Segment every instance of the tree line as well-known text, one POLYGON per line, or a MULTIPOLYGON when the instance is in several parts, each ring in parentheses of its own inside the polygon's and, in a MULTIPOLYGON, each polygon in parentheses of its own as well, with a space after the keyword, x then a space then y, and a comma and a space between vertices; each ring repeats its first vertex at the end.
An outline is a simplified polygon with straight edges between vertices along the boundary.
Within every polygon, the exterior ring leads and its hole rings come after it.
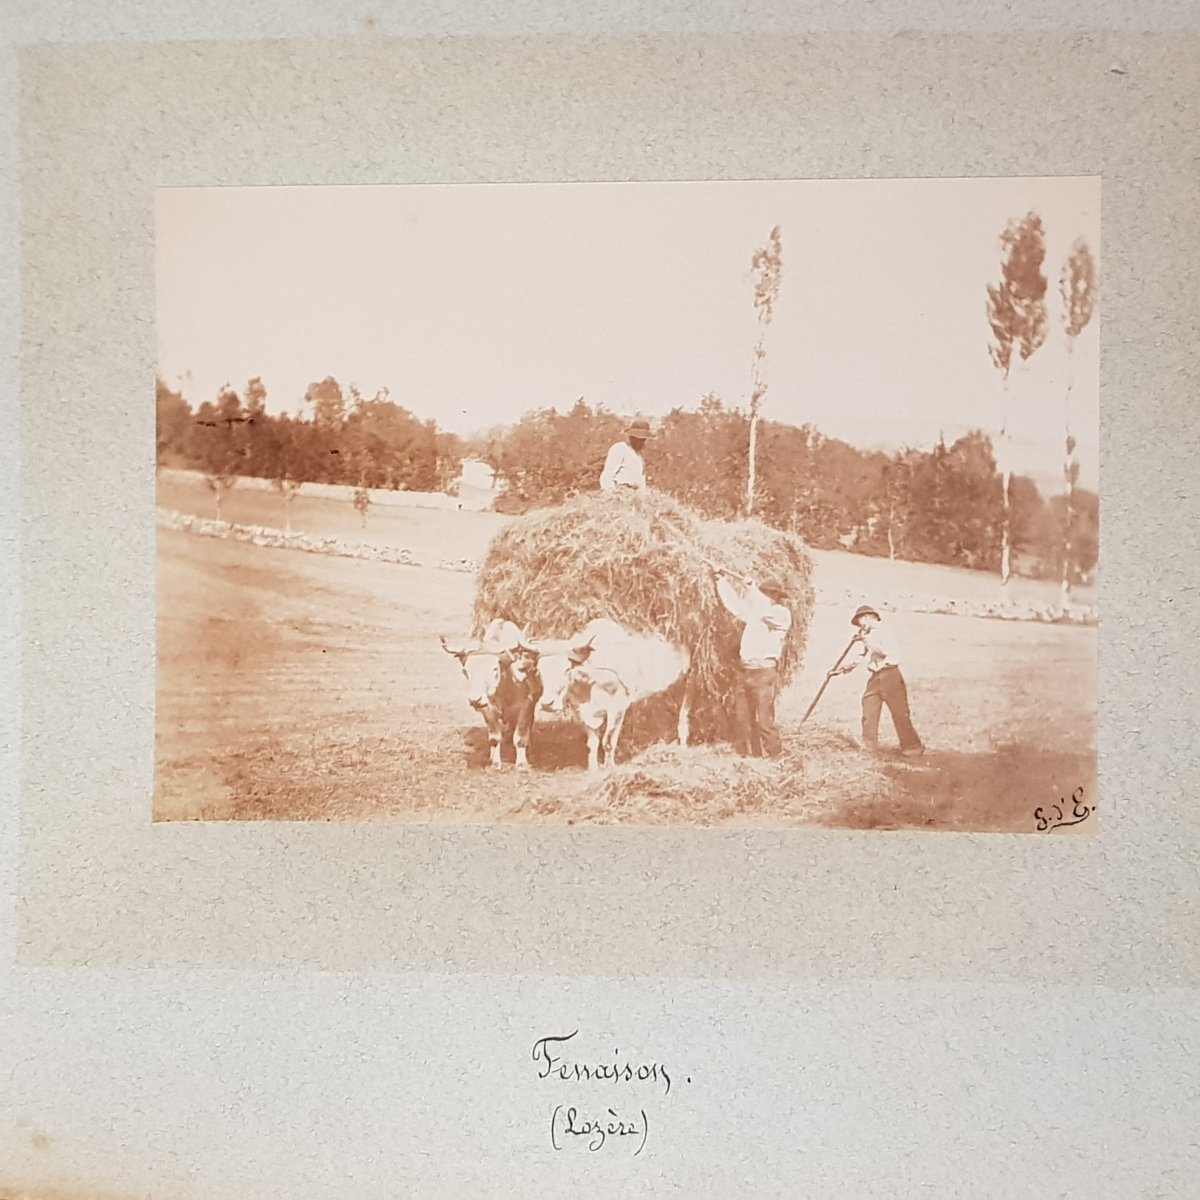
MULTIPOLYGON (((757 438, 754 514, 769 524, 796 533, 814 547, 998 571, 1008 524, 1013 569, 1030 576, 1087 581, 1095 570, 1098 550, 1098 501, 1095 493, 1073 486, 1069 510, 1065 494, 1043 497, 1032 478, 1011 476, 1006 520, 1002 479, 990 437, 979 430, 927 450, 863 451, 807 425, 798 426, 753 417, 710 393, 694 410, 677 407, 665 416, 647 454, 649 483, 709 517, 734 518, 743 514, 750 480, 748 446, 752 427, 757 438)), ((222 499, 240 475, 270 479, 289 503, 305 481, 354 487, 354 506, 366 522, 370 488, 454 492, 465 455, 489 463, 500 488, 496 509, 511 513, 551 505, 597 488, 606 453, 622 435, 624 419, 581 398, 566 412, 549 409, 531 412, 516 423, 463 439, 393 403, 384 391, 369 399, 329 377, 309 387, 300 415, 266 413, 266 387, 255 377, 240 394, 229 386, 194 410, 182 395, 157 381, 157 448, 159 465, 194 469, 204 474, 220 517, 222 499)))
POLYGON ((309 386, 298 415, 267 413, 267 389, 259 377, 250 380, 241 394, 227 384, 213 401, 203 401, 194 412, 187 399, 157 380, 157 464, 201 471, 215 495, 218 517, 222 498, 240 475, 270 479, 289 501, 304 482, 346 485, 357 489, 356 506, 364 516, 369 503, 366 490, 452 491, 461 472, 463 441, 456 435, 439 429, 435 420, 423 420, 389 399, 386 390, 367 400, 352 384, 346 390, 331 376, 309 386))
MULTIPOLYGON (((797 533, 811 546, 996 571, 1000 568, 1006 524, 1002 480, 990 437, 978 430, 928 450, 864 451, 805 426, 769 421, 757 415, 755 515, 771 525, 797 533)), ((552 409, 529 413, 517 424, 470 439, 468 452, 490 463, 503 490, 496 507, 510 513, 554 504, 597 487, 606 452, 620 438, 625 422, 612 412, 579 399, 565 414, 552 409)), ((646 450, 649 483, 710 517, 734 518, 744 513, 749 477, 748 445, 754 417, 709 394, 695 410, 672 409, 646 450)), ((1033 479, 1015 474, 1009 480, 1010 555, 1016 570, 1034 577, 1087 581, 1095 570, 1098 550, 1098 500, 1095 493, 1075 487, 1072 499, 1072 532, 1068 541, 1066 496, 1043 496, 1033 479)))

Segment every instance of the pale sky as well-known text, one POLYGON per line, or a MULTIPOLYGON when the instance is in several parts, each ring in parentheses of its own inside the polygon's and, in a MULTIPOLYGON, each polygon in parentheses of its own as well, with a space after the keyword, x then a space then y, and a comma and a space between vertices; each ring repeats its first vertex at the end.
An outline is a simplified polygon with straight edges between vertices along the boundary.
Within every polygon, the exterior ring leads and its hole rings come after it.
MULTIPOLYGON (((860 447, 930 446, 942 430, 949 441, 971 427, 998 428, 1001 378, 989 359, 984 285, 999 278, 1000 234, 1009 219, 1036 210, 1046 227, 1050 335, 1016 385, 1012 422, 1020 469, 1047 478, 1060 469, 1067 364, 1058 294, 1058 275, 1076 237, 1085 237, 1100 267, 1100 180, 1091 178, 1027 179, 162 189, 157 199, 158 372, 195 405, 259 374, 268 388, 268 410, 296 412, 309 384, 330 375, 370 396, 385 386, 393 401, 460 434, 515 420, 531 408, 568 407, 580 396, 627 416, 661 417, 674 406, 693 408, 707 391, 744 408, 757 332, 750 258, 776 224, 783 230, 783 283, 775 315, 766 335, 768 382, 763 416, 816 427, 860 447)), ((1075 345, 1072 411, 1084 485, 1095 487, 1098 455, 1099 310, 1075 345)))

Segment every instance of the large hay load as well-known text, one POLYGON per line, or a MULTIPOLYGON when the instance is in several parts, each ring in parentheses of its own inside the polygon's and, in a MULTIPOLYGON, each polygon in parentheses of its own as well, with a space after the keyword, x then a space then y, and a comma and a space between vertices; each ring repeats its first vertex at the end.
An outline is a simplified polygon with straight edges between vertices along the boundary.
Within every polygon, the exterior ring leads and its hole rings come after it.
MULTIPOLYGON (((633 632, 660 635, 691 655, 692 740, 713 741, 728 737, 731 704, 738 677, 738 653, 742 624, 728 614, 715 592, 711 563, 753 580, 773 577, 786 586, 793 623, 779 668, 785 684, 801 665, 813 603, 811 558, 801 540, 755 521, 709 521, 663 494, 650 491, 627 494, 588 493, 554 509, 536 511, 514 521, 493 541, 478 578, 474 617, 479 630, 497 616, 513 620, 533 639, 570 637, 596 616, 614 619, 633 632)), ((681 696, 677 693, 636 707, 630 718, 635 743, 671 730, 681 696)))

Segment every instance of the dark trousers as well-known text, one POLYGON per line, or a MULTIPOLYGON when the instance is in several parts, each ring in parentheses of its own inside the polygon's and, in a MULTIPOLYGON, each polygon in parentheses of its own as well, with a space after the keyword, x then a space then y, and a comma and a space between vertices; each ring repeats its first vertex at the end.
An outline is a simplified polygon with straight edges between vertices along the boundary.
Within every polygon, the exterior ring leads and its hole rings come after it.
POLYGON ((779 684, 778 669, 770 668, 743 668, 739 687, 735 695, 735 729, 737 750, 743 754, 777 756, 783 751, 775 716, 775 707, 779 684))
POLYGON ((862 732, 864 744, 871 748, 877 747, 879 725, 882 707, 887 706, 899 739, 901 750, 917 749, 923 746, 911 720, 906 684, 898 667, 892 666, 883 668, 871 675, 862 698, 862 732))

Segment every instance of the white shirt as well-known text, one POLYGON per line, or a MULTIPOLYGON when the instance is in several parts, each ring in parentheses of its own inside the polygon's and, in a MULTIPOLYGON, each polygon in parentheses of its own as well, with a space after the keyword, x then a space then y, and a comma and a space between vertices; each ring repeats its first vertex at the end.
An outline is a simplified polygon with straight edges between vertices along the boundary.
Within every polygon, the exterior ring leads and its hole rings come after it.
POLYGON ((753 663, 780 659, 786 637, 792 623, 792 614, 786 606, 775 603, 756 587, 750 586, 744 594, 739 592, 727 578, 717 577, 717 590, 721 601, 732 615, 745 622, 740 651, 742 663, 753 663))
POLYGON ((645 471, 643 457, 627 442, 617 442, 610 448, 600 480, 601 490, 608 492, 618 491, 625 487, 645 489, 645 471))
POLYGON ((865 662, 869 672, 873 673, 890 666, 899 666, 902 653, 900 640, 893 629, 885 628, 881 623, 874 628, 869 635, 865 636, 862 645, 861 657, 865 662))

